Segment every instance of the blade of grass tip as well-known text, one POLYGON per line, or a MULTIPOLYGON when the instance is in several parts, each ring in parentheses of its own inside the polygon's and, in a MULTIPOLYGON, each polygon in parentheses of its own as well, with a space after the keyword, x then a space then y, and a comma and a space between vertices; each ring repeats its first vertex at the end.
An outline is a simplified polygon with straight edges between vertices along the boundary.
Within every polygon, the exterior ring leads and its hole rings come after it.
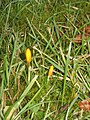
POLYGON ((66 62, 62 49, 61 45, 60 47, 59 47, 62 58, 65 65, 66 65, 66 62))
POLYGON ((57 27, 55 19, 53 20, 55 28, 55 29, 57 36, 58 40, 60 40, 60 36, 58 31, 58 27, 57 27))
POLYGON ((69 112, 71 108, 77 100, 79 96, 78 94, 74 100, 73 100, 68 108, 66 115, 65 120, 68 120, 69 112))
POLYGON ((50 45, 50 44, 52 40, 53 46, 55 43, 53 38, 54 30, 51 31, 51 28, 47 27, 47 30, 49 34, 50 38, 45 48, 44 52, 47 51, 47 50, 50 45))
POLYGON ((17 78, 19 70, 21 64, 19 62, 17 66, 16 73, 15 78, 14 79, 16 85, 17 83, 17 78))
POLYGON ((5 28, 5 29, 9 28, 7 27, 9 18, 11 7, 11 2, 9 5, 9 8, 6 21, 5 28))
POLYGON ((38 91, 30 101, 23 107, 19 113, 15 116, 14 120, 19 119, 20 116, 25 112, 26 112, 27 108, 30 109, 29 107, 30 105, 40 92, 41 92, 42 88, 41 87, 38 91))
POLYGON ((5 116, 4 120, 10 120, 15 110, 18 108, 25 97, 34 84, 38 76, 39 75, 35 75, 35 76, 32 80, 28 85, 26 89, 25 89, 23 93, 20 97, 16 102, 14 102, 16 103, 11 106, 10 107, 7 111, 5 115, 5 116))
POLYGON ((55 30, 57 35, 58 41, 55 46, 59 45, 58 44, 59 41, 60 47, 60 51, 65 65, 65 60, 61 47, 61 42, 60 44, 61 39, 59 33, 58 27, 56 23, 55 18, 54 20, 53 23, 54 21, 55 30))
POLYGON ((65 69, 64 76, 63 87, 62 100, 62 104, 63 106, 63 102, 65 93, 66 82, 66 80, 68 73, 68 66, 70 58, 71 47, 72 43, 70 42, 68 53, 67 58, 65 69))

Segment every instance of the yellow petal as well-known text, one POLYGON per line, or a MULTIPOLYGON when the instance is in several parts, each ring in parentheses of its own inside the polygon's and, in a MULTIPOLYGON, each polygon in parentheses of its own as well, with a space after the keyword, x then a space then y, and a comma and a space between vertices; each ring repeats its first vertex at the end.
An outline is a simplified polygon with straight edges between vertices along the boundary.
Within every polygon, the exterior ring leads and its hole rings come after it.
POLYGON ((30 49, 28 48, 26 51, 25 56, 26 54, 26 60, 28 64, 30 64, 32 57, 30 49))
POLYGON ((54 67, 52 66, 54 65, 51 65, 48 73, 48 76, 52 76, 54 67))

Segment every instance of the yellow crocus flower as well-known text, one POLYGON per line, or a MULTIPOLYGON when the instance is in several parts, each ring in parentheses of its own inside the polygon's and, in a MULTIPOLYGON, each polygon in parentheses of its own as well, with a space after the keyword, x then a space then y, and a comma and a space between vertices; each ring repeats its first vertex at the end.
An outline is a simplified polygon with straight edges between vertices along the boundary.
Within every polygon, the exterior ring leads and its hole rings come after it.
POLYGON ((48 73, 48 76, 52 76, 54 67, 52 66, 54 65, 51 65, 48 73))
POLYGON ((32 59, 32 57, 31 52, 29 48, 28 47, 25 54, 26 56, 26 60, 28 64, 29 66, 32 59))

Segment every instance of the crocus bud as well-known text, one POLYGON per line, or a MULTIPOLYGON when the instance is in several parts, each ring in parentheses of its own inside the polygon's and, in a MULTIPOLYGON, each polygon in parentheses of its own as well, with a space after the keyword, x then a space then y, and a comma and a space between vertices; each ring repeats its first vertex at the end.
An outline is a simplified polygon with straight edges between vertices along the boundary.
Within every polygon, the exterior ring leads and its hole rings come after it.
POLYGON ((53 68, 53 64, 52 66, 51 64, 48 74, 49 77, 52 76, 54 67, 53 68))
POLYGON ((25 56, 26 54, 26 60, 29 66, 32 58, 32 57, 30 49, 28 48, 26 51, 25 56))

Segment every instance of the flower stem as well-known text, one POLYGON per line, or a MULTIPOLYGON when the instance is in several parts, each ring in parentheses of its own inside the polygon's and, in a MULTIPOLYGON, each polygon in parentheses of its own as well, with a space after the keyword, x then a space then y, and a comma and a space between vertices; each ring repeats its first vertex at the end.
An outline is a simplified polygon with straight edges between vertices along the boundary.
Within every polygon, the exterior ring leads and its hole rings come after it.
POLYGON ((31 66, 29 66, 28 69, 28 84, 30 81, 30 76, 31 66))

